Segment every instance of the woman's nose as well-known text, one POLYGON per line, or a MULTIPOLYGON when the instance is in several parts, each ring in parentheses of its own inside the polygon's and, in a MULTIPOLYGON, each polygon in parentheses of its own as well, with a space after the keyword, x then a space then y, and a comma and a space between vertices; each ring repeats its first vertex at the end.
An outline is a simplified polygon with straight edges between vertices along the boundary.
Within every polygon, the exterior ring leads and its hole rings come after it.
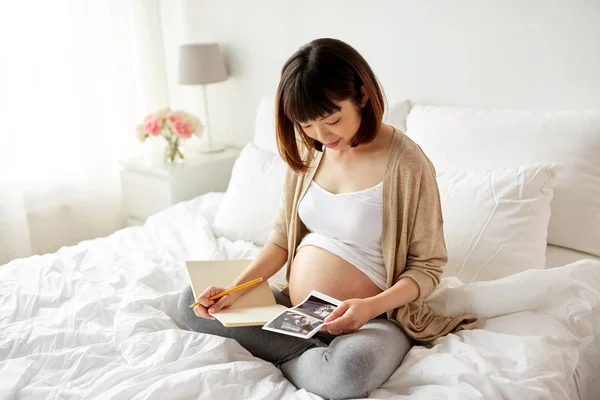
POLYGON ((317 140, 322 143, 328 143, 327 139, 329 136, 329 134, 325 128, 316 126, 316 132, 317 140))

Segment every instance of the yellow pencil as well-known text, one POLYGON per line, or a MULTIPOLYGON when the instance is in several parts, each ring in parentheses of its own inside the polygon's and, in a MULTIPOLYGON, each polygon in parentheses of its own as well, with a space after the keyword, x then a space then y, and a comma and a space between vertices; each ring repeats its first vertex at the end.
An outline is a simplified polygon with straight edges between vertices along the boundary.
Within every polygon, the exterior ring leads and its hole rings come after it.
MULTIPOLYGON (((244 283, 232 288, 219 293, 208 298, 210 300, 214 300, 218 298, 222 297, 228 294, 255 284, 263 281, 262 276, 251 281, 244 283)), ((189 306, 189 308, 193 308, 201 304, 199 301, 198 301, 189 306)))

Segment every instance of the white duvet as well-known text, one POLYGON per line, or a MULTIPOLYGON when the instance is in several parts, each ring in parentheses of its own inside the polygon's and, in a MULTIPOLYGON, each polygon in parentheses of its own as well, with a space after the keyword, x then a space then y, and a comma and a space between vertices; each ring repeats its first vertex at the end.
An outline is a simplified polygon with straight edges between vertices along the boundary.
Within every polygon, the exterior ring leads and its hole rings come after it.
MULTIPOLYGON (((214 238, 210 226, 220 194, 210 194, 188 202, 179 204, 149 219, 145 226, 124 229, 108 237, 84 242, 49 255, 17 260, 0 268, 0 398, 105 399, 316 399, 320 398, 290 384, 272 364, 253 357, 235 341, 183 330, 176 308, 179 292, 188 283, 183 263, 186 259, 252 258, 259 249, 251 244, 214 238)), ((428 347, 414 346, 394 375, 370 398, 430 399, 580 399, 576 378, 587 383, 594 381, 593 359, 582 363, 578 369, 580 354, 598 354, 593 337, 600 334, 600 262, 589 260, 550 270, 528 271, 502 280, 464 285, 446 278, 431 298, 431 304, 438 313, 449 314, 466 312, 479 314, 483 319, 478 329, 449 335, 434 342, 428 347)), ((580 387, 581 398, 596 398, 593 386, 580 387)))

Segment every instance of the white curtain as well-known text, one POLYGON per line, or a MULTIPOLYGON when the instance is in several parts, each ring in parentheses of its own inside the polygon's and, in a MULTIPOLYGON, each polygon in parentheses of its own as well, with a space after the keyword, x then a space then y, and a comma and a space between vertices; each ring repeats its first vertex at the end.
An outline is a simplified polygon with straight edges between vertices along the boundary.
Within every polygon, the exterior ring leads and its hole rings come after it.
POLYGON ((58 247, 109 234, 122 226, 118 160, 139 150, 141 145, 136 141, 135 126, 147 112, 168 105, 168 93, 158 0, 16 0, 0 2, 0 265, 15 258, 55 251, 58 247))

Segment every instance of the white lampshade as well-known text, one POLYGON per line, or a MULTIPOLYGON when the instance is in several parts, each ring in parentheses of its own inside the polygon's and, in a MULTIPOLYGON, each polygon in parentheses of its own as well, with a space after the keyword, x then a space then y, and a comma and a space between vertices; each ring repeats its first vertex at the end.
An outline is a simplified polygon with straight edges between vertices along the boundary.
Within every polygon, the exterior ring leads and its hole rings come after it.
POLYGON ((209 84, 224 81, 228 77, 223 57, 220 52, 218 44, 214 43, 200 43, 198 44, 189 44, 180 46, 179 53, 179 83, 183 85, 209 84))

